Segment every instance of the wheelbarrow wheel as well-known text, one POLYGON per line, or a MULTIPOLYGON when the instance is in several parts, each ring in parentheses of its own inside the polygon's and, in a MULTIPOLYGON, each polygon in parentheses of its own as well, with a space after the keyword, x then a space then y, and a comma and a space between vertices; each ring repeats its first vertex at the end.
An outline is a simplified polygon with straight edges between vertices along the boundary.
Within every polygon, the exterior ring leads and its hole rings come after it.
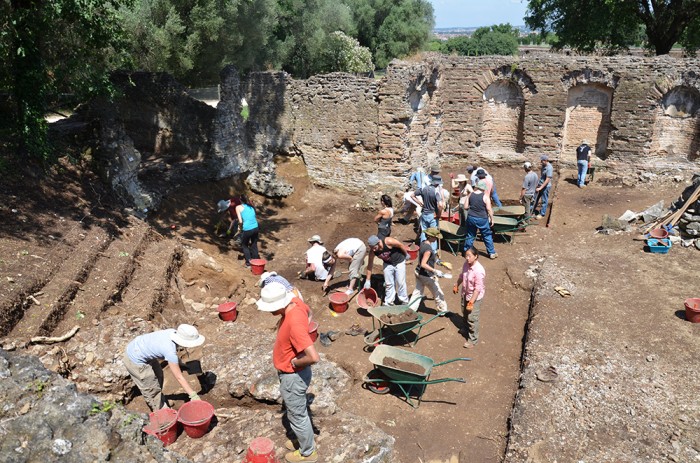
POLYGON ((384 373, 377 369, 374 369, 369 373, 365 379, 365 383, 368 389, 373 393, 382 395, 386 394, 390 392, 390 383, 388 379, 384 373), (384 381, 376 381, 378 380, 386 380, 384 381))
POLYGON ((375 330, 368 334, 364 337, 364 341, 366 345, 372 347, 376 347, 380 342, 379 343, 380 337, 380 330, 375 330))

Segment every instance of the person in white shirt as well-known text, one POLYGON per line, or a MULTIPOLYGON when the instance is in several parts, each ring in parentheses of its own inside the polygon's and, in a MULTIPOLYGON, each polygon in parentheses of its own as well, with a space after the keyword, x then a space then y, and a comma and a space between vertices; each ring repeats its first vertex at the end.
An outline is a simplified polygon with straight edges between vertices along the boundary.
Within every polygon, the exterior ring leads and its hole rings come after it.
POLYGON ((354 291, 355 286, 361 275, 361 269, 367 250, 365 243, 358 238, 348 238, 337 245, 332 254, 334 259, 323 286, 324 291, 328 288, 328 285, 335 272, 335 268, 338 260, 345 260, 350 261, 349 266, 349 284, 345 294, 351 295, 354 291))

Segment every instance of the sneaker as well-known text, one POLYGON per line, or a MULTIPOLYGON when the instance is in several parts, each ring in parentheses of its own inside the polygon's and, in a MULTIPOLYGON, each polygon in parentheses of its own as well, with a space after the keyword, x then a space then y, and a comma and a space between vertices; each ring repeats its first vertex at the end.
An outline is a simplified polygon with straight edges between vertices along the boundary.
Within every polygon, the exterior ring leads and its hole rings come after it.
POLYGON ((325 347, 327 347, 331 346, 332 342, 330 338, 327 333, 325 333, 321 332, 320 334, 319 332, 319 339, 321 344, 325 347))
POLYGON ((353 289, 347 289, 344 294, 351 295, 355 292, 354 291, 353 289))
POLYGON ((491 259, 495 259, 499 256, 498 255, 497 253, 492 253, 494 254, 490 254, 489 257, 491 259))
POLYGON ((331 341, 336 341, 342 334, 341 332, 337 331, 328 331, 326 334, 331 341))
POLYGON ((463 348, 470 349, 474 347, 475 347, 475 343, 471 342, 472 341, 468 341, 464 343, 463 348))
POLYGON ((299 462, 314 462, 318 461, 318 455, 315 449, 310 455, 306 456, 301 455, 300 450, 296 450, 285 455, 285 460, 290 463, 299 462))
POLYGON ((285 448, 291 451, 297 450, 299 448, 299 444, 298 440, 294 440, 288 439, 287 440, 284 445, 285 448))
POLYGON ((345 334, 352 336, 355 336, 360 335, 365 333, 365 329, 361 328, 359 324, 353 324, 349 329, 345 331, 345 334))
POLYGON ((535 218, 536 220, 540 220, 544 218, 544 215, 536 215, 535 218))

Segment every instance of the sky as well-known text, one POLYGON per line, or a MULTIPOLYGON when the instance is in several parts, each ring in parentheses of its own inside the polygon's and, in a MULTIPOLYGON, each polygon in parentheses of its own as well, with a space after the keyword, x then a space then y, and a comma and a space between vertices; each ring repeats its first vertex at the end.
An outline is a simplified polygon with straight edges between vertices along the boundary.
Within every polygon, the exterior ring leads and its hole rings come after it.
POLYGON ((488 26, 503 23, 509 23, 514 26, 524 25, 523 17, 527 6, 527 0, 430 0, 433 6, 437 28, 458 27, 473 27, 488 26))

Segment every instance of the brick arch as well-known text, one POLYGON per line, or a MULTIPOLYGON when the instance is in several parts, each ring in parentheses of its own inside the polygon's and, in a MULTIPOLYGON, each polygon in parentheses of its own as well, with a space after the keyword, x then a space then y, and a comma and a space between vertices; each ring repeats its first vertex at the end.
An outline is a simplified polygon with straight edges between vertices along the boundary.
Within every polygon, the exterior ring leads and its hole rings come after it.
POLYGON ((572 71, 564 75, 561 81, 564 88, 567 92, 567 104, 562 141, 561 151, 565 157, 574 152, 576 148, 582 141, 586 141, 591 147, 594 153, 600 157, 605 158, 611 123, 611 115, 614 90, 618 86, 620 77, 616 74, 598 70, 582 69, 572 71))
POLYGON ((650 93, 649 98, 654 105, 654 123, 648 156, 667 159, 672 158, 693 161, 700 159, 700 77, 696 74, 691 72, 674 77, 667 76, 656 81, 650 93))
POLYGON ((522 70, 509 66, 502 66, 484 74, 477 85, 481 90, 483 98, 480 146, 482 152, 524 152, 524 127, 525 103, 528 97, 537 93, 536 87, 528 75, 522 70))

